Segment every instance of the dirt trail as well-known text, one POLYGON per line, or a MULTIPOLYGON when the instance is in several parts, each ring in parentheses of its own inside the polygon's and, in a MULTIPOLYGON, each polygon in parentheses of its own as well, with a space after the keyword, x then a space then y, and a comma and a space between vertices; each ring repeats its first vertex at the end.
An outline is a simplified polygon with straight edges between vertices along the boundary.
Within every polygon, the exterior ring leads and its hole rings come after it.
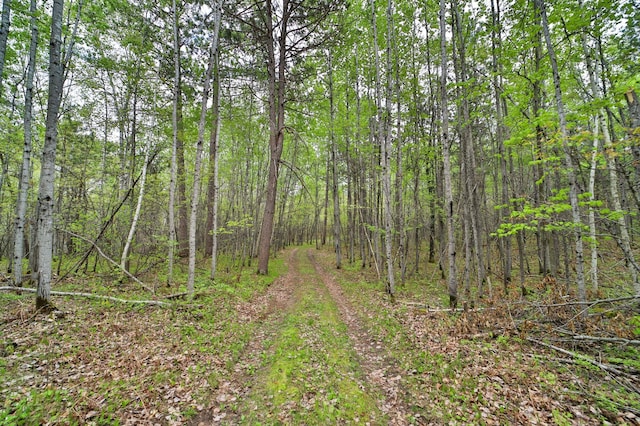
POLYGON ((244 323, 253 322, 260 322, 233 368, 232 373, 229 377, 224 378, 214 393, 211 406, 200 413, 190 421, 189 425, 234 424, 240 423, 237 413, 231 407, 251 390, 253 372, 259 368, 264 347, 264 342, 278 333, 277 327, 284 314, 294 305, 298 296, 294 288, 297 281, 298 267, 297 248, 288 253, 288 273, 274 281, 265 293, 252 300, 238 304, 235 309, 238 314, 237 321, 244 323))
POLYGON ((387 419, 388 424, 403 425, 410 423, 411 413, 403 401, 403 392, 401 388, 401 378, 382 342, 378 342, 369 335, 355 314, 349 302, 344 296, 340 287, 331 274, 316 259, 312 249, 305 252, 306 259, 299 259, 303 254, 295 249, 288 253, 288 272, 274 282, 264 294, 251 301, 237 305, 238 321, 245 322, 258 322, 254 332, 228 377, 224 379, 214 393, 212 404, 189 422, 190 425, 241 424, 242 420, 238 407, 242 406, 241 402, 258 383, 266 342, 275 339, 282 327, 282 321, 286 314, 292 311, 303 296, 299 284, 310 279, 300 272, 300 262, 309 262, 318 277, 317 284, 325 287, 316 290, 328 293, 338 308, 341 320, 346 324, 348 336, 353 345, 367 387, 380 396, 377 402, 378 407, 387 419))
POLYGON ((316 259, 313 250, 308 250, 307 256, 337 305, 340 311, 343 320, 347 326, 347 333, 354 344, 354 348, 360 360, 360 365, 370 385, 380 390, 385 399, 379 402, 379 409, 389 417, 389 424, 398 425, 408 424, 412 414, 404 402, 404 393, 401 387, 401 377, 394 365, 394 360, 390 357, 383 344, 372 338, 355 315, 350 303, 344 296, 341 288, 334 278, 316 259))

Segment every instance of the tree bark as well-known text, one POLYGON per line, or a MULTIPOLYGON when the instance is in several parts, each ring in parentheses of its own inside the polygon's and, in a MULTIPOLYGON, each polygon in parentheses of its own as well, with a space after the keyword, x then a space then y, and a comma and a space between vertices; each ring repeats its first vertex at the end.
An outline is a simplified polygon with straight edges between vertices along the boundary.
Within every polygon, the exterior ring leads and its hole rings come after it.
MULTIPOLYGON (((0 90, 2 89, 3 79, 3 74, 5 61, 6 49, 8 37, 10 26, 10 18, 11 6, 12 0, 3 0, 2 12, 1 16, 0 27, 0 90)), ((1 92, 0 95, 1 98, 1 92)))
POLYGON ((440 11, 439 15, 440 37, 441 69, 440 81, 441 101, 442 132, 441 137, 442 142, 443 164, 445 207, 447 238, 448 280, 448 290, 450 307, 454 310, 457 306, 458 296, 457 286, 456 267, 455 263, 456 255, 454 227, 454 207, 451 174, 450 144, 447 87, 447 60, 446 37, 446 0, 440 0, 440 11))
POLYGON ((130 248, 136 231, 137 225, 139 219, 145 191, 145 185, 151 147, 147 146, 145 149, 145 154, 142 172, 141 173, 140 185, 138 197, 131 225, 125 244, 121 257, 120 264, 121 269, 126 270, 128 269, 127 265, 130 248))
POLYGON ((329 75, 328 74, 329 82, 330 122, 330 139, 331 155, 332 177, 333 213, 333 236, 334 248, 336 259, 336 268, 339 269, 342 267, 341 235, 340 205, 339 201, 338 180, 337 146, 334 127, 335 123, 336 108, 334 102, 333 73, 333 67, 332 54, 329 53, 328 61, 329 75))
POLYGON ((218 47, 221 9, 217 2, 213 5, 214 11, 214 25, 209 54, 209 60, 204 80, 200 115, 198 129, 198 136, 196 144, 196 153, 194 171, 194 177, 189 224, 189 233, 188 237, 189 253, 188 271, 187 292, 189 298, 193 297, 195 277, 196 249, 196 239, 197 213, 200 195, 200 185, 204 138, 206 118, 208 108, 207 106, 210 94, 213 71, 216 65, 216 59, 218 51, 218 47))
POLYGON ((173 285, 173 274, 176 238, 175 213, 177 166, 178 122, 178 113, 180 90, 179 91, 180 77, 179 35, 179 19, 176 0, 172 0, 173 18, 174 77, 173 98, 172 123, 173 138, 172 138, 171 161, 168 216, 169 226, 169 240, 167 286, 173 285))
POLYGON ((571 206, 575 243, 576 267, 576 277, 578 292, 578 297, 580 301, 586 301, 586 291, 584 277, 584 264, 582 230, 582 221, 580 215, 577 180, 575 175, 576 171, 571 155, 568 137, 566 118, 564 107, 564 103, 560 83, 560 78, 555 51, 550 35, 545 3, 544 0, 536 0, 540 13, 542 24, 542 28, 552 68, 555 93, 556 105, 559 118, 560 132, 569 182, 570 187, 569 194, 569 199, 571 206))
POLYGON ((219 154, 220 114, 220 95, 219 56, 216 51, 216 63, 214 71, 213 94, 213 113, 212 128, 210 138, 210 169, 208 193, 208 200, 209 204, 206 229, 211 231, 211 237, 206 240, 211 242, 210 252, 205 253, 211 255, 211 261, 210 278, 215 279, 217 267, 218 245, 218 208, 219 192, 218 179, 219 169, 218 165, 219 154))
POLYGON ((284 139, 285 101, 287 40, 288 22, 291 13, 289 4, 289 0, 283 0, 282 8, 283 14, 280 20, 279 34, 276 34, 276 29, 273 22, 273 6, 271 0, 266 0, 266 11, 265 15, 267 40, 266 44, 267 50, 268 92, 269 104, 269 126, 270 130, 269 149, 270 154, 266 193, 265 208, 260 233, 260 238, 258 248, 258 274, 264 275, 268 274, 268 267, 276 204, 277 184, 284 139), (276 57, 276 42, 278 50, 276 57))
MULTIPOLYGON (((34 81, 38 36, 38 31, 36 13, 37 11, 36 0, 30 0, 30 11, 31 17, 30 21, 31 31, 31 36, 25 86, 24 129, 24 137, 23 156, 16 210, 14 242, 14 257, 13 261, 14 275, 14 286, 21 286, 23 281, 22 264, 22 260, 24 256, 25 222, 28 201, 29 181, 31 174, 32 130, 32 122, 34 81)), ((3 73, 0 69, 0 75, 3 73)))
POLYGON ((53 241, 53 220, 54 198, 55 163, 58 129, 58 118, 63 90, 63 78, 64 70, 61 56, 62 40, 62 25, 64 4, 63 0, 53 0, 49 56, 49 88, 44 145, 42 159, 38 198, 38 268, 38 282, 36 300, 36 310, 48 309, 50 305, 50 298, 52 271, 53 241))

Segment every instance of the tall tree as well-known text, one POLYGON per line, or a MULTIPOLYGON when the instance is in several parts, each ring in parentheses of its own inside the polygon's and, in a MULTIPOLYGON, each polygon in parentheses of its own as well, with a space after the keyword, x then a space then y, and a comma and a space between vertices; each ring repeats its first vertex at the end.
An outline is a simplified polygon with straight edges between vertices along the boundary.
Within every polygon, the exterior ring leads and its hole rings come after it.
POLYGON ((3 0, 2 12, 0 20, 0 89, 2 88, 4 67, 5 63, 5 59, 7 43, 10 26, 10 18, 11 6, 12 0, 3 0))
POLYGON ((447 68, 446 27, 446 0, 440 0, 440 13, 439 17, 440 33, 440 45, 441 67, 440 84, 441 100, 441 140, 443 160, 443 167, 446 223, 447 237, 448 281, 448 287, 449 301, 451 308, 455 309, 457 306, 458 296, 455 258, 456 260, 456 246, 454 228, 454 208, 452 184, 451 157, 451 144, 449 132, 449 120, 447 88, 447 68))
POLYGON ((280 3, 275 3, 271 0, 255 2, 252 7, 258 19, 254 20, 239 16, 242 22, 251 26, 261 42, 267 73, 267 87, 269 134, 269 161, 265 204, 258 245, 258 274, 267 274, 276 208, 278 179, 286 129, 285 118, 291 63, 299 59, 302 54, 321 45, 327 39, 320 26, 330 12, 336 8, 339 3, 332 1, 310 5, 301 0, 284 0, 280 3))
POLYGON ((177 157, 177 148, 179 135, 178 120, 179 101, 180 93, 179 86, 181 81, 180 76, 181 71, 179 49, 180 51, 179 36, 179 18, 176 0, 172 0, 173 33, 173 91, 172 114, 172 141, 171 156, 168 216, 169 228, 169 240, 167 284, 169 286, 173 284, 173 273, 175 252, 176 238, 175 208, 176 200, 176 181, 178 172, 177 157))
POLYGON ((49 89, 47 107, 45 138, 42 157, 38 198, 38 226, 37 230, 38 248, 38 280, 36 300, 36 310, 47 309, 50 305, 50 294, 52 270, 53 242, 53 221, 55 166, 59 113, 63 90, 64 65, 61 52, 62 48, 62 27, 64 4, 64 0, 53 0, 49 56, 49 89))
POLYGON ((30 21, 31 35, 25 85, 25 99, 23 127, 24 127, 24 135, 23 158, 20 176, 18 196, 16 204, 16 212, 14 242, 14 256, 13 260, 14 280, 14 285, 21 286, 23 281, 22 266, 22 262, 24 254, 25 224, 31 168, 32 136, 34 77, 36 65, 36 58, 38 38, 37 11, 36 0, 30 0, 30 11, 31 17, 30 21))
POLYGON ((189 224, 189 262, 187 288, 188 295, 191 297, 194 291, 196 252, 196 231, 198 204, 200 196, 200 191, 201 169, 205 129, 211 85, 211 81, 216 62, 219 40, 219 32, 221 16, 221 8, 217 1, 213 6, 214 7, 213 24, 213 32, 211 39, 209 53, 209 60, 204 80, 200 116, 198 128, 198 136, 196 144, 196 154, 194 170, 194 177, 189 224))
POLYGON ((555 49, 551 39, 549 28, 545 2, 544 0, 536 0, 540 13, 542 28, 552 69, 556 104, 559 121, 560 131, 560 136, 564 153, 564 159, 567 169, 567 174, 569 181, 569 199, 571 206, 575 243, 576 265, 576 277, 578 292, 578 297, 581 302, 586 302, 586 291, 584 277, 584 263, 582 229, 582 223, 578 198, 578 184, 576 176, 577 170, 574 165, 569 144, 566 116, 559 72, 555 49))
POLYGON ((333 199, 333 236, 334 250, 336 257, 336 268, 340 269, 342 265, 341 236, 340 205, 339 201, 338 178, 338 152, 335 131, 335 122, 336 108, 334 100, 333 60, 331 51, 329 52, 328 59, 328 82, 330 113, 330 123, 329 127, 330 137, 331 161, 331 173, 332 179, 331 183, 333 199))

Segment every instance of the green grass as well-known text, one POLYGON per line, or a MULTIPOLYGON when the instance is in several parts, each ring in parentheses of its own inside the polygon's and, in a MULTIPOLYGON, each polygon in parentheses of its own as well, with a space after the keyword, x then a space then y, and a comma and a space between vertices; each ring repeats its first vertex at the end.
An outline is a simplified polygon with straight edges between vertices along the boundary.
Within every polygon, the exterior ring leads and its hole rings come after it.
POLYGON ((346 331, 346 326, 340 319, 338 308, 326 291, 308 261, 301 256, 300 273, 304 280, 298 287, 299 300, 294 309, 286 314, 280 327, 280 331, 268 349, 258 386, 251 394, 242 411, 246 413, 244 420, 247 424, 275 423, 296 424, 333 424, 358 419, 362 422, 382 422, 382 416, 376 405, 376 395, 366 389, 362 373, 346 331))
MULTIPOLYGON (((7 340, 7 357, 0 358, 0 424, 17 425, 41 424, 48 420, 53 424, 83 424, 90 420, 98 424, 111 425, 142 408, 155 410, 163 417, 169 415, 181 422, 210 404, 212 393, 222 378, 228 376, 255 329, 263 324, 236 321, 236 304, 245 303, 264 291, 286 268, 283 258, 271 259, 270 275, 258 277, 252 268, 222 270, 215 281, 209 279, 206 264, 197 270, 196 299, 192 301, 176 301, 172 307, 139 306, 82 298, 52 297, 53 303, 67 314, 62 318, 40 316, 24 322, 33 314, 33 294, 0 293, 0 311, 9 321, 1 324, 2 345, 7 340), (20 343, 14 348, 9 339, 10 335, 20 343), (164 397, 174 391, 179 400, 164 397), (22 365, 30 365, 26 372, 22 365)), ((54 290, 85 292, 134 299, 149 299, 154 297, 134 282, 117 283, 117 275, 101 272, 80 278, 74 277, 54 286, 54 290)), ((184 282, 169 289, 157 276, 140 277, 146 283, 161 282, 156 297, 184 291, 184 282)), ((184 264, 176 267, 176 283, 186 277, 184 264)), ((65 258, 63 268, 73 265, 73 259, 65 258)))

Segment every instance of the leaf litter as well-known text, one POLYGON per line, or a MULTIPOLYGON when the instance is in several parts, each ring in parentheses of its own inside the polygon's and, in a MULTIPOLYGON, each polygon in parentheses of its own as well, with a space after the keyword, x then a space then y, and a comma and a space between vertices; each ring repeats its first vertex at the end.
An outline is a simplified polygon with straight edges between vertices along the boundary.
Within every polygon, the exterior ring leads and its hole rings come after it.
MULTIPOLYGON (((260 389, 284 317, 300 303, 298 250, 288 251, 289 272, 247 300, 212 297, 197 309, 179 305, 173 308, 115 306, 105 303, 56 299, 61 313, 35 317, 30 310, 31 299, 0 299, 0 345, 0 416, 16 419, 25 409, 41 409, 41 424, 101 424, 106 423, 163 425, 194 424, 244 424, 256 402, 244 403, 260 389)), ((589 318, 584 329, 576 329, 575 310, 561 308, 542 320, 536 316, 543 308, 520 305, 514 300, 507 315, 501 309, 454 314, 391 301, 359 271, 333 269, 329 252, 308 250, 308 257, 326 293, 336 303, 344 329, 337 327, 334 333, 346 333, 352 343, 361 376, 354 370, 341 374, 375 397, 382 416, 377 424, 630 424, 640 424, 635 409, 624 404, 603 405, 598 396, 613 392, 617 378, 530 344, 525 338, 531 335, 538 337, 554 329, 572 332, 606 331, 606 335, 628 339, 634 335, 600 315, 589 318)), ((324 346, 311 319, 308 326, 300 327, 302 339, 315 355, 294 384, 303 389, 298 398, 275 407, 271 396, 261 395, 272 412, 263 414, 264 423, 294 423, 290 413, 313 410, 318 404, 333 405, 337 401, 322 384, 328 377, 322 360, 324 346)), ((598 350, 589 341, 572 344, 571 350, 598 350)), ((343 423, 359 423, 361 418, 341 419, 343 423)))

